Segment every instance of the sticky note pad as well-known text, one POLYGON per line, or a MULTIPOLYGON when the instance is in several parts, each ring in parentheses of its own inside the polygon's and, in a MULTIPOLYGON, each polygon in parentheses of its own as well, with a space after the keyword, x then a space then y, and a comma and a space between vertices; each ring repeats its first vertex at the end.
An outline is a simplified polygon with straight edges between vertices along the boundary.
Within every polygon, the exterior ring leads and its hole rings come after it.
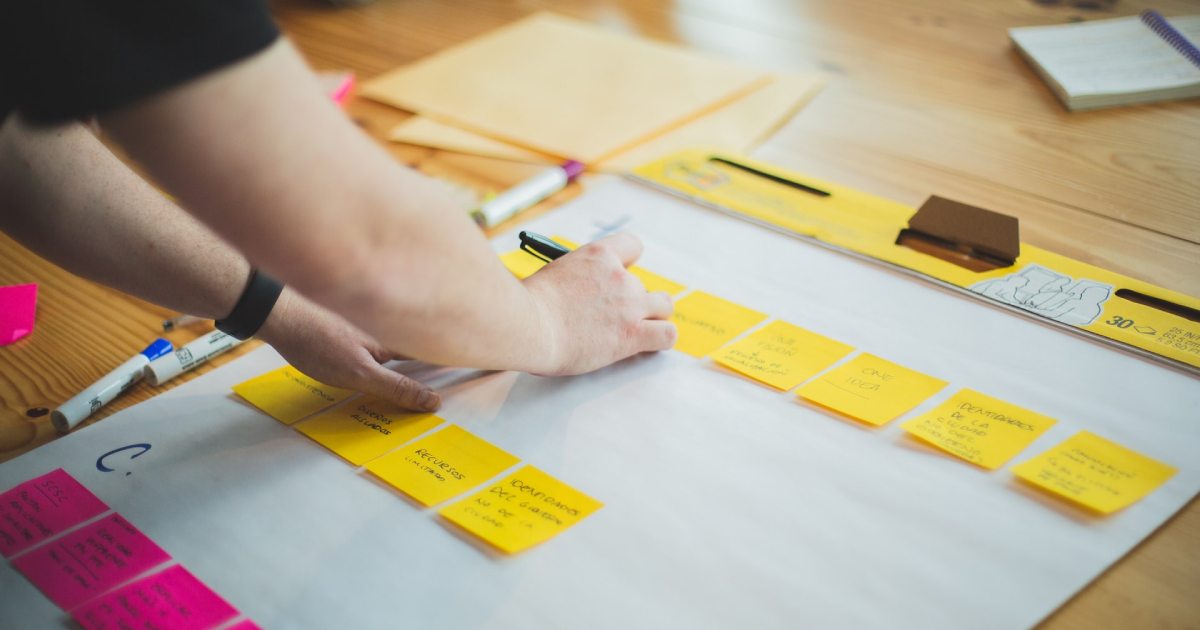
POLYGON ((902 427, 910 433, 952 454, 990 470, 1000 467, 1058 422, 1056 420, 995 398, 964 388, 937 407, 905 423, 902 427))
POLYGON ((297 426, 299 431, 356 465, 361 465, 442 424, 443 420, 435 415, 408 412, 392 402, 374 397, 365 396, 327 412, 297 426))
POLYGON ((1176 474, 1177 469, 1086 431, 1081 431, 1072 437, 1044 453, 1013 467, 1012 472, 1025 481, 1102 513, 1107 514, 1126 507, 1148 495, 1176 474))
POLYGON ((475 494, 443 508, 438 512, 445 518, 504 552, 515 553, 541 543, 565 531, 602 507, 602 503, 580 492, 532 466, 527 465, 475 494))
POLYGON ((120 585, 169 560, 169 555, 135 527, 118 514, 112 514, 16 558, 12 564, 52 601, 64 610, 69 610, 120 585))
POLYGON ((264 412, 285 424, 290 425, 303 418, 326 409, 348 398, 355 392, 325 385, 305 375, 291 366, 285 366, 234 386, 233 391, 264 412))
POLYGON ((853 347, 782 321, 776 321, 734 343, 720 348, 711 355, 715 362, 779 389, 789 390, 827 368, 853 351, 853 347))
POLYGON ((655 292, 664 291, 671 295, 675 295, 683 291, 686 287, 635 265, 630 267, 628 271, 639 279, 648 292, 655 292))
POLYGON ((110 592, 71 611, 71 616, 86 630, 109 630, 123 628, 141 628, 159 630, 209 630, 224 624, 238 615, 238 611, 181 566, 175 565, 110 592))
POLYGON ((88 520, 108 510, 108 506, 62 469, 58 469, 18 485, 0 494, 0 555, 8 558, 53 536, 88 520))
POLYGON ((452 424, 443 429, 368 463, 366 467, 369 471, 426 506, 430 506, 467 492, 519 462, 518 458, 475 436, 458 426, 452 424))
POLYGON ((698 358, 705 356, 765 319, 766 315, 701 291, 694 291, 675 302, 674 313, 671 318, 678 328, 678 337, 674 349, 698 358))
POLYGON ((947 386, 946 382, 923 374, 867 353, 863 353, 796 390, 800 397, 876 426, 889 422, 947 386))
POLYGON ((33 330, 35 318, 38 287, 36 283, 0 287, 0 346, 10 344, 29 334, 33 330))

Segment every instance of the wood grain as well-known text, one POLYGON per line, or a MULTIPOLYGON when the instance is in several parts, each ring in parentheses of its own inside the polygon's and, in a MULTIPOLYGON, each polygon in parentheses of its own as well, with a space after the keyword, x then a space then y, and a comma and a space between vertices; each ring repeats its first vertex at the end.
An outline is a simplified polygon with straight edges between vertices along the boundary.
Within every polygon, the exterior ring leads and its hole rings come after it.
MULTIPOLYGON (((1152 4, 1144 0, 999 0, 987 2, 928 0, 381 0, 365 6, 337 9, 309 0, 277 0, 273 5, 281 25, 317 69, 351 69, 366 79, 539 10, 551 9, 610 29, 680 43, 767 70, 827 73, 830 86, 758 152, 762 159, 915 206, 933 193, 1018 216, 1025 242, 1192 295, 1200 295, 1200 108, 1197 101, 1156 104, 1075 114, 1067 113, 1006 42, 1005 28, 1136 14, 1152 4)), ((27 418, 26 409, 58 405, 160 335, 160 321, 174 313, 72 276, 0 235, 0 284, 41 283, 37 326, 32 336, 0 350, 0 462, 56 438, 47 418, 27 418)), ((1194 502, 1039 627, 1049 629, 1200 628, 1200 503, 1194 502)), ((397 161, 483 191, 503 189, 528 177, 535 167, 396 144, 385 145, 397 161)), ((408 114, 377 104, 356 100, 348 112, 368 134, 378 139, 408 114)), ((100 411, 89 424, 161 392, 142 383, 100 411)), ((1156 0, 1152 5, 1167 16, 1200 13, 1196 0, 1156 0)), ((190 380, 255 348, 253 341, 170 383, 169 387, 190 380)), ((580 193, 575 184, 517 219, 527 220, 580 193)), ((167 334, 176 344, 186 343, 205 329, 167 334)))

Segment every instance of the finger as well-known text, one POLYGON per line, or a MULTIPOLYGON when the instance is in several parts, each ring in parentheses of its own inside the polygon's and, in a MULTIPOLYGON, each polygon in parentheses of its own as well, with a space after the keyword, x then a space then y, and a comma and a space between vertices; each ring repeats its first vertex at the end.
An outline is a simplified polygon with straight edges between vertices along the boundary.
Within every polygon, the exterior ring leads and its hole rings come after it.
POLYGON ((661 291, 647 294, 649 309, 646 318, 652 320, 666 320, 670 318, 673 313, 673 299, 666 291, 661 291))
POLYGON ((643 320, 638 324, 635 337, 637 345, 637 352, 657 351, 670 349, 674 346, 677 336, 677 330, 674 322, 658 320, 643 320))
POLYGON ((412 411, 433 412, 441 406, 441 397, 437 392, 419 382, 378 365, 371 365, 367 369, 357 388, 364 392, 390 400, 404 409, 412 411))
POLYGON ((592 244, 602 246, 615 254, 623 266, 628 267, 635 263, 643 252, 643 246, 641 240, 632 234, 624 233, 619 233, 599 239, 592 244))

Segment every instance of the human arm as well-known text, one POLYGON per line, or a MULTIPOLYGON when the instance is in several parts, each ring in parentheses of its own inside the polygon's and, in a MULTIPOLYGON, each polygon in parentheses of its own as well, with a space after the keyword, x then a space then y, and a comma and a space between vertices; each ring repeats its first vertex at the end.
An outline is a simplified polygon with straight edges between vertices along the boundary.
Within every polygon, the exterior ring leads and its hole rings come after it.
MULTIPOLYGON (((0 229, 42 256, 73 273, 173 309, 208 318, 224 318, 237 301, 249 275, 249 265, 239 253, 133 173, 78 122, 50 128, 30 128, 12 115, 0 128, 0 229)), ((409 409, 432 411, 441 403, 436 393, 421 384, 382 367, 380 363, 396 357, 377 342, 328 311, 286 289, 257 336, 270 343, 299 370, 325 383, 386 397, 409 409)))
POLYGON ((374 336, 387 347, 413 357, 444 364, 556 374, 584 372, 640 351, 666 349, 674 343, 670 298, 664 293, 647 294, 625 268, 640 255, 640 244, 631 236, 616 236, 577 250, 521 283, 508 274, 469 219, 446 202, 439 189, 421 175, 397 164, 328 103, 292 45, 283 40, 242 62, 102 116, 106 129, 195 215, 244 252, 255 263, 374 336))

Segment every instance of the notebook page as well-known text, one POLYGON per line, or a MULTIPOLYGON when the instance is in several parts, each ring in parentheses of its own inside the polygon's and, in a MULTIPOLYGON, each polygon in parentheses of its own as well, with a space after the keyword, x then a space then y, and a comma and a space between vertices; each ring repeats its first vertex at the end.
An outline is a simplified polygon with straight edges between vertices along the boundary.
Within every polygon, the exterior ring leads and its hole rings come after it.
MULTIPOLYGON (((1010 30, 1010 36, 1053 77, 1071 96, 1136 92, 1184 86, 1200 82, 1200 70, 1136 17, 1072 25, 1016 28, 1010 30)), ((1194 16, 1169 20, 1171 24, 1192 41, 1200 31, 1200 21, 1194 16)))

